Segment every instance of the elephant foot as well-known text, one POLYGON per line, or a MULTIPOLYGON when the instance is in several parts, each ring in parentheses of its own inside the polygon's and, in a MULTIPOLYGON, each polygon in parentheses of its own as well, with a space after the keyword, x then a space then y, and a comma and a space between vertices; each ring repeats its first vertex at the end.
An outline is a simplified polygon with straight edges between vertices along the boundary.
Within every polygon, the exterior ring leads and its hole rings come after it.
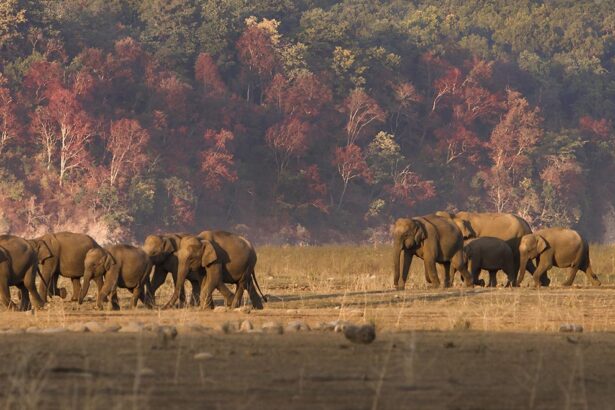
POLYGON ((562 286, 567 287, 573 286, 571 285, 574 284, 570 281, 565 281, 562 285, 562 286))
POLYGON ((118 311, 120 310, 120 306, 116 304, 114 304, 111 306, 111 310, 114 311, 118 311))
POLYGON ((10 301, 7 306, 7 310, 12 311, 18 311, 19 309, 18 305, 16 304, 12 301, 10 301))
MULTIPOLYGON (((67 290, 64 288, 60 288, 58 291, 58 296, 63 299, 65 299, 67 296, 67 290)), ((71 301, 73 301, 72 299, 71 301)))

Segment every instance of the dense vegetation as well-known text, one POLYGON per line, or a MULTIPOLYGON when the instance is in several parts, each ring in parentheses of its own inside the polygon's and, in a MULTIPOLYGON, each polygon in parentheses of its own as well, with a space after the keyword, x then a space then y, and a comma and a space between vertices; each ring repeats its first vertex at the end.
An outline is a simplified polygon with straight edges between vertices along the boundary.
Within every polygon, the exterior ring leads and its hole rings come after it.
POLYGON ((580 226, 593 240, 605 239, 605 223, 613 213, 615 158, 615 16, 608 0, 429 0, 425 1, 329 0, 3 0, 0 9, 0 231, 31 236, 49 229, 74 229, 92 233, 100 239, 138 239, 151 230, 199 230, 206 227, 224 227, 246 233, 257 241, 377 240, 385 235, 392 218, 446 208, 519 212, 535 226, 552 225, 580 226))

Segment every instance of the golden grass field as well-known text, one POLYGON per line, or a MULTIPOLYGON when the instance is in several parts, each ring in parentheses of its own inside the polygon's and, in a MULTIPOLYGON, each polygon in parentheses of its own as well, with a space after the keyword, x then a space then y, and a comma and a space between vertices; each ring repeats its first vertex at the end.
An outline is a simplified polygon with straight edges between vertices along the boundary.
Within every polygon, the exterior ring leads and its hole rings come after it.
MULTIPOLYGON (((0 312, 0 329, 18 333, 0 335, 5 342, 0 350, 0 408, 219 408, 223 409, 286 408, 360 409, 397 408, 471 409, 494 408, 611 408, 615 394, 615 246, 591 246, 592 265, 604 285, 596 288, 586 285, 585 275, 580 271, 572 288, 561 287, 565 273, 555 268, 548 273, 553 282, 548 289, 527 288, 528 278, 521 288, 462 288, 458 277, 454 287, 444 290, 426 287, 421 260, 414 259, 406 291, 393 291, 390 247, 342 246, 260 247, 256 274, 262 289, 270 298, 263 311, 211 311, 193 307, 168 310, 127 309, 129 292, 119 289, 121 311, 94 311, 92 300, 81 305, 55 297, 45 309, 35 312, 0 312), (180 334, 168 344, 156 332, 99 334, 66 332, 46 335, 22 333, 17 329, 40 328, 68 328, 87 321, 124 325, 134 322, 150 325, 174 325, 180 334), (377 340, 369 345, 354 345, 341 334, 318 329, 320 324, 337 320, 376 324, 377 340), (258 329, 265 321, 285 324, 299 319, 314 330, 307 332, 276 334, 221 332, 224 323, 238 324, 247 319, 258 329), (561 324, 581 324, 584 333, 559 333, 561 324), (200 362, 194 355, 205 352, 208 359, 200 362)), ((170 277, 156 297, 161 305, 172 292, 170 277)), ((68 280, 59 282, 71 292, 68 280)), ((217 294, 215 301, 220 306, 223 300, 217 294)))

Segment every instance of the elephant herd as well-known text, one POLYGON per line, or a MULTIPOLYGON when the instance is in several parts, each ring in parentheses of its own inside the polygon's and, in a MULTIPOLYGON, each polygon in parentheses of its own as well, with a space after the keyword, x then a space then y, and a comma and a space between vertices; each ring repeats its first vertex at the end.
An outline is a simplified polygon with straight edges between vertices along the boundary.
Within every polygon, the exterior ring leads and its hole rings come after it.
MULTIPOLYGON (((155 305, 155 293, 170 273, 174 282, 173 294, 163 307, 167 308, 188 303, 213 308, 212 292, 216 289, 224 296, 226 306, 239 307, 246 290, 254 307, 262 310, 264 297, 255 278, 256 252, 251 243, 241 236, 223 231, 204 231, 196 235, 183 233, 148 235, 142 247, 115 245, 102 247, 87 234, 66 232, 51 233, 29 240, 11 235, 0 235, 0 302, 10 309, 42 308, 49 295, 67 296, 66 288, 58 288, 59 275, 72 281, 72 301, 83 302, 93 279, 98 289, 96 308, 101 309, 110 296, 113 309, 118 309, 117 288, 125 288, 132 292, 131 306, 135 307, 139 300, 148 307, 155 305), (9 286, 18 286, 21 295, 19 306, 11 301, 9 286), (192 286, 191 300, 187 302, 183 286, 187 280, 192 286), (226 284, 236 284, 235 294, 226 284)), ((523 280, 527 269, 532 274, 534 286, 549 286, 547 272, 551 267, 570 268, 564 285, 571 286, 579 269, 583 270, 593 285, 601 285, 590 264, 588 244, 577 231, 563 228, 550 228, 533 232, 526 221, 513 214, 460 212, 455 214, 441 211, 427 216, 398 219, 392 227, 394 246, 394 285, 399 291, 405 287, 412 259, 416 256, 423 260, 426 281, 434 287, 449 287, 458 270, 466 286, 486 285, 479 277, 481 270, 489 271, 488 286, 497 286, 497 271, 502 270, 507 276, 507 286, 518 286, 523 280), (444 274, 441 279, 438 275, 437 265, 442 265, 444 274)))
POLYGON ((467 212, 451 213, 439 211, 434 214, 412 218, 398 218, 392 229, 394 248, 393 256, 394 266, 394 286, 400 290, 404 288, 413 256, 423 259, 426 282, 435 287, 447 287, 451 285, 455 272, 459 271, 466 286, 485 285, 484 281, 478 277, 483 269, 489 272, 488 286, 497 286, 496 273, 501 269, 507 276, 507 286, 517 286, 523 281, 526 270, 532 274, 534 287, 547 286, 551 283, 546 273, 552 266, 570 269, 564 285, 571 286, 578 271, 582 270, 594 286, 602 284, 591 267, 588 242, 576 231, 564 228, 548 228, 533 232, 527 222, 517 215, 502 213, 475 213, 467 212), (442 266, 444 274, 440 281, 436 267, 437 263, 442 266))
POLYGON ((67 232, 51 233, 29 240, 11 235, 0 235, 0 302, 9 309, 27 310, 31 307, 40 308, 46 303, 48 296, 57 295, 64 299, 67 295, 66 289, 57 287, 59 276, 70 278, 73 287, 71 300, 82 303, 88 291, 90 282, 94 280, 98 289, 96 308, 101 309, 110 296, 113 308, 118 310, 117 288, 125 288, 132 292, 131 306, 135 307, 139 300, 148 307, 154 306, 156 291, 171 273, 174 283, 174 293, 164 308, 186 304, 184 284, 187 279, 192 285, 191 304, 213 308, 212 292, 217 288, 223 295, 227 306, 239 307, 245 290, 247 290, 253 306, 262 310, 262 295, 255 276, 256 253, 251 243, 241 236, 222 231, 204 231, 197 235, 187 234, 171 234, 149 235, 141 248, 129 245, 114 245, 102 247, 87 234, 67 232), (9 289, 11 285, 20 289, 20 301, 19 306, 12 302, 9 289), (234 295, 225 284, 236 284, 234 295))

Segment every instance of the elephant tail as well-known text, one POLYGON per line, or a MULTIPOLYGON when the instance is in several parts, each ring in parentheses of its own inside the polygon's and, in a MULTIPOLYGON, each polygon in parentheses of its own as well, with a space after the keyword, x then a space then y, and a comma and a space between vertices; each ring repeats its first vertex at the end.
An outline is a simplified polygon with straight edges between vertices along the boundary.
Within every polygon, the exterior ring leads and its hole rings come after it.
POLYGON ((256 276, 253 270, 252 271, 252 277, 256 286, 256 288, 258 291, 264 302, 268 302, 268 298, 264 295, 260 287, 256 278, 256 276))
MULTIPOLYGON (((45 288, 49 290, 49 284, 45 279, 39 268, 38 260, 37 257, 33 264, 33 269, 35 269, 36 273, 34 276, 37 276, 37 274, 45 286, 45 288)), ((44 299, 42 300, 47 300, 45 299, 44 299)))

